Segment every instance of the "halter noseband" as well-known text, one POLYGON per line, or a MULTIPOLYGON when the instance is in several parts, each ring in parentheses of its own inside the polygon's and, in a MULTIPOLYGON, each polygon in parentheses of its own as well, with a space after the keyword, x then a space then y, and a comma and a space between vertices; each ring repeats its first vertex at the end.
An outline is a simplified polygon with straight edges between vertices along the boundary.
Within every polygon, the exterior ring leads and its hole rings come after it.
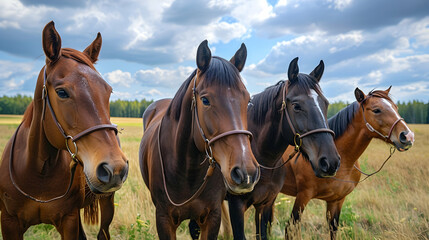
POLYGON ((294 139, 295 149, 298 152, 302 144, 302 138, 317 133, 321 133, 325 132, 330 133, 335 138, 335 134, 331 129, 327 128, 320 128, 311 130, 301 134, 296 131, 288 113, 286 106, 286 97, 290 81, 284 83, 283 93, 282 100, 282 105, 281 110, 284 110, 284 114, 286 118, 291 130, 294 135, 294 139))
POLYGON ((42 122, 44 119, 46 104, 50 110, 53 119, 58 129, 63 136, 64 137, 67 149, 72 158, 74 162, 80 163, 77 157, 77 148, 76 141, 85 136, 95 131, 103 129, 110 129, 114 130, 116 135, 118 132, 117 125, 111 124, 102 124, 93 126, 87 129, 82 131, 74 136, 69 135, 65 133, 64 129, 58 121, 55 113, 51 105, 48 94, 46 84, 47 77, 46 70, 46 65, 44 68, 44 79, 42 93, 43 106, 42 113, 42 122), (75 148, 75 152, 72 152, 69 146, 68 142, 69 138, 73 143, 75 148))
POLYGON ((405 120, 402 118, 398 118, 392 125, 387 136, 378 131, 367 121, 365 116, 363 103, 370 97, 374 96, 373 95, 369 95, 363 100, 362 100, 360 104, 362 109, 363 118, 366 126, 370 132, 374 132, 381 136, 386 142, 389 140, 390 140, 391 134, 392 134, 395 127, 399 122, 405 120))

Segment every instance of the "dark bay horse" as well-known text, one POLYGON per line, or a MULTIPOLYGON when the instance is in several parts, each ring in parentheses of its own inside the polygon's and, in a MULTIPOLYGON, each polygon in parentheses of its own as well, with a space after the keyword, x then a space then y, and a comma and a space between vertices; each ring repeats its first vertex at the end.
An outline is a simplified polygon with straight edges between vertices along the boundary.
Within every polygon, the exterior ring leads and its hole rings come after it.
MULTIPOLYGON (((338 226, 341 209, 346 196, 351 193, 358 183, 361 176, 358 159, 365 150, 373 138, 377 138, 385 141, 391 144, 400 151, 404 151, 410 148, 414 141, 414 134, 408 127, 399 114, 396 106, 389 96, 390 88, 384 91, 372 91, 366 96, 360 89, 356 88, 355 93, 357 101, 348 106, 329 119, 329 126, 336 133, 335 143, 341 156, 341 165, 335 178, 326 178, 322 179, 310 174, 311 166, 306 162, 301 159, 286 164, 286 179, 281 191, 282 193, 296 197, 291 216, 292 220, 291 223, 299 221, 300 215, 309 201, 314 198, 320 199, 327 202, 327 210, 326 215, 330 228, 331 239, 335 239, 336 233, 338 226)), ((285 159, 293 149, 288 149, 283 156, 285 159)), ((265 214, 270 214, 269 211, 265 214)))
MULTIPOLYGON (((309 161, 312 168, 307 173, 312 173, 320 177, 334 176, 340 164, 340 159, 334 143, 333 132, 328 129, 327 116, 328 101, 323 95, 318 84, 323 74, 324 68, 323 60, 310 74, 299 73, 298 58, 294 58, 289 65, 288 74, 289 81, 281 81, 253 97, 248 108, 248 114, 249 130, 253 133, 252 150, 261 167, 261 177, 252 192, 237 196, 229 194, 227 196, 234 239, 245 239, 244 228, 244 212, 253 205, 256 209, 255 218, 257 222, 257 238, 267 239, 266 226, 260 225, 267 222, 264 218, 269 217, 263 214, 265 208, 270 208, 283 184, 286 173, 281 161, 283 153, 289 145, 295 146, 309 161)), ((192 237, 197 239, 197 234, 191 229, 192 237)))
POLYGON ((7 144, 4 150, 0 167, 0 193, 1 225, 3 239, 23 239, 24 232, 32 225, 42 223, 53 224, 59 232, 62 239, 86 239, 80 219, 80 209, 85 208, 85 220, 94 222, 98 217, 98 197, 102 206, 102 224, 98 239, 109 238, 108 227, 113 216, 113 192, 119 189, 127 177, 128 163, 118 144, 116 133, 116 126, 111 124, 109 112, 109 99, 112 89, 103 79, 93 65, 97 60, 101 48, 102 40, 100 35, 82 52, 67 48, 61 48, 61 39, 52 21, 44 27, 42 34, 43 49, 46 56, 46 64, 40 72, 37 81, 33 101, 28 107, 19 126, 11 140, 7 144), (99 197, 107 193, 107 197, 99 197))
POLYGON ((258 180, 260 175, 258 164, 251 150, 250 142, 251 134, 247 129, 247 107, 250 97, 241 79, 239 72, 243 69, 247 56, 247 52, 244 43, 229 62, 217 56, 213 58, 205 40, 198 46, 196 61, 198 67, 182 85, 173 99, 165 99, 157 101, 150 105, 143 115, 144 126, 145 132, 141 142, 139 155, 141 172, 145 183, 151 192, 152 200, 156 208, 156 223, 159 239, 176 239, 176 229, 184 219, 193 219, 201 229, 202 239, 216 239, 219 231, 221 210, 221 204, 225 197, 227 191, 237 195, 251 191, 258 180))

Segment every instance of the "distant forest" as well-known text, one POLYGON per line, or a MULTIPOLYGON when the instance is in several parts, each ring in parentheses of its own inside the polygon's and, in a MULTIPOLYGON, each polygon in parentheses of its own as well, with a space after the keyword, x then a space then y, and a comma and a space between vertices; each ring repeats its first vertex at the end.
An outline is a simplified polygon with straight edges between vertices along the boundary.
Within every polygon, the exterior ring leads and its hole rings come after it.
MULTIPOLYGON (((429 124, 429 103, 413 100, 415 101, 403 102, 397 102, 400 114, 405 120, 408 123, 429 124)), ((116 100, 110 102, 110 112, 112 117, 141 117, 146 108, 154 101, 152 100, 149 101, 144 99, 139 101, 137 100, 132 101, 124 100, 116 100)), ((0 97, 0 114, 15 114, 19 115, 23 114, 28 104, 32 101, 32 97, 27 96, 17 95, 18 96, 10 97, 6 96, 0 97)), ((330 103, 328 110, 328 118, 332 116, 340 110, 350 104, 349 103, 340 101, 341 102, 330 103)))

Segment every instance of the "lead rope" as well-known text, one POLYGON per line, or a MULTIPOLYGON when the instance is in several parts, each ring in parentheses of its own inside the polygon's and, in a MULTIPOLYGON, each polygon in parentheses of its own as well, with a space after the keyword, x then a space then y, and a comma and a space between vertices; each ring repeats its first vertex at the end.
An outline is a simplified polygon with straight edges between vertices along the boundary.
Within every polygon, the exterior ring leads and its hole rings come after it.
POLYGON ((379 169, 374 172, 373 172, 369 174, 364 172, 355 165, 357 164, 354 164, 354 168, 360 172, 360 173, 365 175, 366 177, 363 179, 358 181, 354 181, 341 179, 335 177, 331 177, 332 179, 343 182, 356 183, 360 183, 364 181, 370 177, 380 172, 387 162, 393 155, 395 153, 396 149, 395 147, 391 146, 390 150, 390 154, 380 167, 379 169))
POLYGON ((215 166, 213 158, 208 156, 209 158, 209 164, 210 162, 209 168, 208 168, 202 184, 198 189, 190 198, 186 200, 181 203, 177 203, 172 200, 168 191, 167 186, 165 175, 164 165, 162 156, 161 152, 160 141, 160 135, 162 123, 163 117, 158 128, 158 134, 157 140, 158 144, 158 152, 160 159, 161 167, 163 182, 164 190, 168 199, 171 204, 177 207, 183 206, 196 198, 201 194, 205 187, 208 181, 208 178, 213 174, 215 167, 215 166))
POLYGON ((71 188, 75 174, 75 172, 78 162, 77 160, 73 159, 70 164, 70 173, 71 175, 69 184, 67 189, 65 193, 60 196, 58 196, 48 200, 42 200, 34 197, 24 192, 17 184, 14 180, 12 166, 13 168, 13 153, 18 131, 22 124, 22 122, 18 127, 13 136, 13 138, 11 146, 9 166, 9 170, 10 178, 14 187, 23 195, 28 198, 34 201, 41 203, 48 203, 59 199, 62 198, 68 194, 71 188))

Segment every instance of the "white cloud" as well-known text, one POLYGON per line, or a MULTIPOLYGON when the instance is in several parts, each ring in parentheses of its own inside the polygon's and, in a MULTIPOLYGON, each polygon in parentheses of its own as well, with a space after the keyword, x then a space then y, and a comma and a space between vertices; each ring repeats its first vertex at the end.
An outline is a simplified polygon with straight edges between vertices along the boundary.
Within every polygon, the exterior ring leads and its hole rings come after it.
POLYGON ((22 4, 19 0, 7 0, 5 1, 0 1, 0 19, 3 19, 0 23, 0 27, 3 28, 29 29, 36 27, 40 24, 44 16, 50 12, 54 12, 55 10, 54 8, 43 6, 26 6, 22 4))
POLYGON ((107 81, 113 85, 121 85, 126 87, 130 87, 131 84, 135 82, 135 80, 131 77, 131 73, 127 72, 123 72, 122 70, 116 70, 105 74, 105 77, 107 81))
POLYGON ((149 87, 177 88, 192 72, 195 69, 191 67, 185 67, 181 66, 176 69, 168 70, 170 69, 163 69, 156 67, 152 69, 144 70, 140 70, 135 73, 135 78, 142 86, 149 87))
POLYGON ((334 9, 341 10, 339 11, 343 10, 349 6, 352 2, 352 0, 327 0, 328 3, 332 3, 332 4, 334 8, 334 9))

